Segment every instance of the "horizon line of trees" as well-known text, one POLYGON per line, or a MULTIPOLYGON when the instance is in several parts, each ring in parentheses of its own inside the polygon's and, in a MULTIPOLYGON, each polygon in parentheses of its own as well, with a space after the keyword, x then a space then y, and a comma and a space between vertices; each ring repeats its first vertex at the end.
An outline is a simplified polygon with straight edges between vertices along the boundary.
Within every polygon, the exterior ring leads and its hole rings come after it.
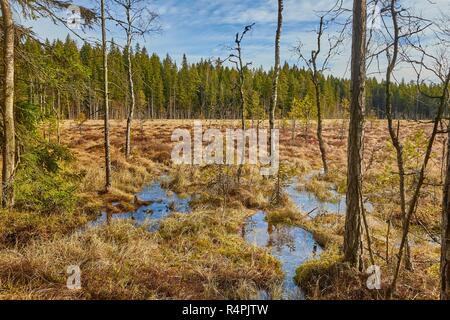
MULTIPOLYGON (((136 109, 134 118, 140 119, 225 118, 238 119, 242 117, 241 99, 236 88, 240 75, 236 69, 226 65, 220 60, 203 59, 195 63, 190 63, 184 54, 180 66, 168 54, 162 59, 156 53, 151 54, 137 43, 131 53, 136 109)), ((30 37, 18 42, 16 79, 17 83, 17 101, 37 105, 43 113, 57 114, 59 119, 103 119, 103 70, 101 45, 84 43, 81 47, 68 35, 65 40, 46 41, 41 43, 30 37)), ((310 98, 315 103, 314 85, 308 70, 285 62, 280 69, 278 84, 278 99, 275 113, 277 118, 288 118, 296 99, 310 98)), ((108 47, 110 119, 123 119, 127 118, 129 101, 127 65, 127 51, 112 41, 108 47)), ((244 88, 246 104, 245 118, 255 120, 268 119, 273 82, 273 69, 244 67, 245 79, 244 88)), ((436 101, 420 95, 415 82, 402 82, 392 85, 392 103, 394 117, 398 119, 423 119, 432 117, 436 108, 436 101)), ((347 105, 350 98, 350 80, 320 74, 319 79, 322 94, 324 118, 345 118, 347 114, 347 105)), ((385 118, 385 82, 370 77, 366 82, 367 91, 366 100, 368 114, 377 118, 385 118)), ((433 86, 426 88, 428 92, 433 91, 433 86)))

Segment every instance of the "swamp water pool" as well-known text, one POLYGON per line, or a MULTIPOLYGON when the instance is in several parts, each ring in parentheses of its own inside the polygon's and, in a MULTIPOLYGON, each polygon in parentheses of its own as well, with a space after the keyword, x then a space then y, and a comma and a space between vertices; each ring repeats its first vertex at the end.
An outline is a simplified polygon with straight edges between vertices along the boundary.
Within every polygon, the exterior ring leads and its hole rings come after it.
POLYGON ((161 185, 161 182, 154 182, 146 187, 139 193, 136 196, 139 202, 149 203, 140 207, 135 211, 132 212, 112 214, 104 212, 94 221, 90 222, 89 226, 95 226, 103 224, 114 219, 131 219, 137 225, 149 224, 149 231, 157 231, 159 227, 159 221, 163 219, 173 212, 188 213, 192 211, 189 204, 191 199, 190 197, 181 197, 175 193, 164 189, 161 185))
MULTIPOLYGON (((272 255, 280 261, 284 275, 282 295, 281 299, 304 299, 304 294, 297 286, 294 281, 295 272, 299 265, 312 258, 318 257, 322 251, 320 247, 314 239, 311 233, 299 227, 286 225, 271 225, 265 220, 266 215, 264 211, 259 211, 249 218, 243 230, 243 235, 246 241, 251 244, 260 247, 267 248, 272 255)), ((260 291, 257 299, 271 299, 270 294, 264 291, 260 291)))
MULTIPOLYGON (((308 260, 318 257, 323 250, 314 239, 312 233, 300 227, 281 224, 275 225, 269 224, 266 220, 266 212, 258 211, 248 218, 242 230, 244 239, 250 244, 267 249, 271 254, 280 261, 282 270, 284 274, 283 286, 281 295, 281 299, 305 299, 304 294, 294 281, 295 272, 300 265, 308 260)), ((103 224, 115 219, 131 219, 137 225, 148 224, 150 233, 158 230, 160 221, 173 212, 186 213, 191 212, 190 202, 191 196, 184 197, 163 188, 159 180, 144 188, 136 197, 140 203, 146 203, 134 211, 125 213, 111 214, 104 212, 95 220, 89 223, 89 227, 103 224)), ((335 213, 339 214, 345 212, 345 197, 332 191, 338 201, 332 202, 322 202, 311 192, 298 188, 298 178, 293 178, 287 185, 284 190, 299 210, 308 213, 312 218, 321 213, 335 213)), ((256 298, 261 299, 271 299, 271 293, 261 290, 256 298)), ((169 178, 164 176, 160 180, 169 178)))
MULTIPOLYGON (((299 187, 299 179, 294 176, 288 183, 284 189, 290 199, 300 211, 306 213, 309 217, 313 218, 320 214, 332 213, 337 214, 345 214, 346 210, 346 196, 337 192, 336 190, 329 190, 334 201, 322 201, 312 192, 299 187)), ((369 212, 373 211, 373 204, 366 200, 364 203, 365 210, 369 212)), ((311 179, 312 176, 308 175, 306 180, 311 179)))

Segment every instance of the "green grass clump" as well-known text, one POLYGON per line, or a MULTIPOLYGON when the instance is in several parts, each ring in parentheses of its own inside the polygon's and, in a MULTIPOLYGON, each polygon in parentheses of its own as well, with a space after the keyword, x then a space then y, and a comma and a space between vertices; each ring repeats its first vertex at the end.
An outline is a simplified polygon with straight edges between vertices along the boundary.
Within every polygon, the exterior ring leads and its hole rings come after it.
POLYGON ((307 261, 297 268, 295 277, 295 281, 301 288, 306 289, 309 287, 309 284, 314 283, 314 280, 321 276, 329 273, 329 270, 337 264, 341 262, 342 258, 338 253, 337 249, 331 248, 322 253, 319 258, 310 260, 307 261))
POLYGON ((275 224, 279 223, 290 224, 294 224, 300 221, 301 219, 300 213, 296 210, 290 206, 284 206, 286 207, 278 208, 269 211, 267 214, 267 221, 270 223, 275 224))
POLYGON ((338 202, 338 201, 337 197, 332 194, 331 189, 332 187, 330 183, 324 180, 320 180, 319 178, 315 177, 313 177, 313 178, 306 182, 305 187, 306 190, 315 194, 316 197, 322 202, 333 202, 331 203, 338 202))

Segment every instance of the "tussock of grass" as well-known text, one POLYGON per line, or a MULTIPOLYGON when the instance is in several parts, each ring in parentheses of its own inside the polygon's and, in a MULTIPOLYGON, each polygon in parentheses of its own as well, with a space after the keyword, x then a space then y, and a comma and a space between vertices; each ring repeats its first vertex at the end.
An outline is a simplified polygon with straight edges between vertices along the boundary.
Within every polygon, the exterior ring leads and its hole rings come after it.
POLYGON ((309 161, 302 159, 293 159, 293 166, 295 169, 295 170, 298 175, 302 175, 311 171, 312 169, 311 165, 310 165, 309 161))
POLYGON ((313 178, 305 182, 305 189, 310 192, 314 193, 319 200, 323 202, 336 202, 338 199, 334 196, 332 192, 330 191, 332 187, 330 183, 324 180, 323 180, 316 176, 313 177, 313 178))
POLYGON ((348 264, 342 262, 342 257, 337 249, 333 247, 324 251, 318 259, 309 260, 299 267, 296 271, 295 281, 306 293, 309 299, 333 300, 348 299, 357 300, 366 299, 370 300, 375 299, 385 299, 385 283, 382 290, 369 290, 366 285, 368 275, 361 273, 354 269, 350 268, 348 264))
POLYGON ((263 210, 267 208, 269 206, 269 202, 266 196, 260 191, 252 191, 254 192, 241 188, 238 191, 239 196, 242 200, 242 202, 245 206, 246 208, 253 209, 259 209, 263 210))
POLYGON ((201 193, 197 193, 195 197, 191 200, 190 205, 191 207, 195 209, 202 208, 214 207, 217 209, 221 208, 223 205, 223 197, 220 196, 215 194, 212 194, 204 192, 199 192, 201 193))
POLYGON ((291 206, 286 206, 279 208, 275 208, 268 211, 267 215, 267 219, 269 223, 275 224, 279 223, 292 224, 298 224, 303 221, 303 220, 300 214, 297 209, 296 209, 291 206))
POLYGON ((258 288, 271 289, 280 279, 281 273, 278 262, 264 250, 247 244, 240 235, 243 220, 248 216, 248 212, 241 210, 230 210, 223 212, 209 210, 211 211, 196 211, 188 215, 182 214, 173 215, 162 222, 159 233, 162 238, 170 248, 179 252, 194 265, 198 268, 204 268, 207 273, 206 278, 209 279, 206 284, 209 294, 217 295, 222 298, 246 299, 254 296, 258 288))
POLYGON ((236 209, 244 208, 265 210, 269 205, 269 196, 273 187, 273 181, 261 177, 257 169, 247 166, 243 166, 242 175, 239 184, 237 180, 237 167, 227 167, 213 166, 191 167, 176 166, 169 172, 173 178, 163 186, 180 193, 196 194, 191 204, 195 208, 210 208, 212 209, 223 208, 224 204, 227 208, 236 209))
POLYGON ((323 215, 318 215, 313 219, 304 221, 303 227, 313 233, 314 238, 319 245, 324 248, 327 248, 331 246, 340 246, 343 240, 344 222, 344 217, 340 215, 332 214, 327 214, 323 215))
POLYGON ((330 269, 334 267, 342 260, 336 249, 328 249, 321 254, 319 258, 313 259, 307 261, 297 268, 296 273, 295 280, 298 285, 304 289, 308 290, 311 284, 318 280, 318 277, 322 276, 330 272, 330 269))
POLYGON ((337 192, 341 194, 345 194, 347 187, 347 181, 346 172, 344 171, 339 170, 336 168, 332 168, 324 178, 325 180, 335 186, 337 192))
MULTIPOLYGON (((305 291, 309 299, 334 300, 350 299, 351 300, 361 300, 386 299, 391 278, 388 275, 388 270, 381 264, 381 278, 382 282, 380 290, 374 290, 368 289, 366 282, 369 276, 363 272, 359 272, 345 263, 341 262, 341 257, 334 247, 322 253, 320 258, 308 261, 299 267, 296 272, 295 280, 305 291)), ((437 298, 439 295, 438 289, 433 283, 432 276, 425 273, 408 272, 404 271, 400 275, 398 286, 394 299, 404 299, 408 300, 437 298)))
POLYGON ((3 298, 34 299, 65 299, 69 298, 88 299, 152 298, 156 293, 148 290, 154 283, 156 273, 161 273, 158 269, 158 262, 163 259, 156 249, 155 243, 147 232, 124 223, 117 223, 103 229, 90 230, 82 235, 74 235, 70 237, 58 237, 53 240, 44 242, 37 242, 21 250, 8 250, 0 253, 0 275, 3 298), (66 288, 66 268, 70 265, 79 265, 82 271, 82 291, 71 291, 66 288), (13 292, 8 292, 5 288, 14 288, 13 292))
POLYGON ((189 176, 193 176, 195 175, 195 171, 194 170, 190 170, 184 166, 178 166, 173 170, 172 171, 171 180, 165 181, 163 183, 163 187, 168 188, 178 193, 185 192, 190 185, 191 183, 188 181, 192 181, 189 176))

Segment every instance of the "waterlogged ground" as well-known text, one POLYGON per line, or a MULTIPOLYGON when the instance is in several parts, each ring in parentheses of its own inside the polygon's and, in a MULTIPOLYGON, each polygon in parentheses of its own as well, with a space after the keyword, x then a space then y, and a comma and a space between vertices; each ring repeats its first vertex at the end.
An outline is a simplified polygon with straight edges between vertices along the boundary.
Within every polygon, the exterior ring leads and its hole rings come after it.
MULTIPOLYGON (((392 271, 391 264, 398 249, 396 245, 401 230, 396 227, 402 224, 397 221, 398 193, 395 187, 395 154, 392 153, 385 121, 369 121, 365 128, 365 143, 368 147, 364 155, 364 163, 373 163, 364 179, 370 191, 367 195, 376 202, 376 209, 368 217, 368 224, 375 239, 374 250, 381 259, 387 249, 388 257, 386 274, 392 271), (392 217, 394 223, 389 226, 384 222, 387 217, 392 217), (384 186, 379 184, 380 177, 386 178, 388 182, 384 186), (382 241, 391 230, 389 244, 382 241)), ((123 133, 124 123, 120 121, 111 121, 111 138, 112 158, 118 160, 118 174, 113 175, 113 183, 115 187, 110 194, 101 200, 107 206, 117 199, 129 200, 129 194, 137 191, 139 186, 144 184, 166 167, 162 164, 169 162, 172 148, 171 136, 174 129, 182 127, 188 129, 192 128, 192 121, 164 120, 135 123, 135 130, 142 133, 134 136, 135 153, 131 162, 123 158, 123 133)), ((438 294, 435 289, 438 284, 437 267, 439 263, 439 251, 427 243, 427 233, 437 234, 440 214, 439 207, 440 189, 434 185, 439 183, 441 171, 443 136, 437 141, 433 150, 433 161, 426 173, 431 182, 423 188, 423 198, 416 215, 425 228, 415 224, 410 236, 414 261, 418 261, 415 273, 404 272, 405 278, 399 279, 401 286, 399 296, 403 298, 437 298, 438 294)), ((307 183, 307 176, 299 176, 297 185, 293 184, 287 185, 285 190, 302 215, 314 210, 308 217, 330 213, 345 215, 345 196, 340 195, 340 200, 325 203, 318 200, 317 194, 321 199, 328 198, 320 188, 335 181, 341 190, 347 163, 346 153, 347 139, 338 133, 341 127, 347 129, 347 123, 340 121, 325 120, 323 135, 329 149, 330 172, 334 174, 329 181, 318 180, 307 183)), ((81 167, 87 168, 86 182, 83 191, 93 198, 98 197, 98 191, 103 188, 102 169, 98 166, 93 167, 91 163, 102 163, 104 155, 102 145, 98 143, 103 133, 103 123, 99 121, 89 121, 80 132, 75 122, 62 122, 62 140, 74 153, 81 167)), ((292 141, 291 130, 280 130, 280 161, 290 164, 300 172, 313 170, 322 166, 318 143, 314 133, 302 140, 298 131, 296 140, 292 141)), ((417 136, 426 138, 432 130, 430 124, 401 121, 405 139, 414 144, 417 136)), ((140 208, 134 212, 120 215, 110 215, 111 220, 121 217, 144 221, 158 221, 157 216, 164 217, 168 215, 166 208, 155 211, 155 215, 143 214, 144 209, 140 208)), ((208 125, 215 128, 238 127, 239 121, 208 121, 208 125)), ((322 297, 343 298, 351 297, 351 293, 341 290, 342 293, 332 293, 326 288, 321 293, 322 297)), ((342 219, 337 217, 336 228, 330 229, 330 236, 337 235, 342 219)), ((283 226, 278 226, 272 230, 272 238, 278 237, 279 230, 283 226)), ((106 221, 108 215, 104 214, 98 221, 106 221)), ((411 166, 415 166, 415 156, 410 162, 411 166)), ((347 283, 342 283, 342 289, 348 288, 347 283)), ((267 243, 262 242, 261 246, 267 247, 267 243)), ((276 249, 268 248, 268 253, 276 249)), ((267 227, 264 236, 268 237, 267 227)), ((116 206, 122 208, 122 202, 116 206)), ((289 282, 293 278, 285 277, 289 282)), ((263 229, 266 221, 262 220, 263 229)), ((159 204, 148 204, 155 207, 159 204)))
POLYGON ((105 223, 113 219, 132 219, 136 225, 149 224, 149 231, 157 231, 159 227, 159 221, 163 219, 173 212, 185 213, 189 213, 191 209, 189 204, 191 197, 181 197, 174 192, 165 190, 161 185, 161 182, 154 182, 146 187, 139 193, 135 196, 138 202, 146 203, 135 211, 131 212, 114 214, 104 212, 94 221, 90 222, 90 226, 94 226, 105 223))
MULTIPOLYGON (((346 196, 337 192, 336 190, 331 189, 329 191, 331 195, 332 201, 322 201, 318 199, 317 195, 301 187, 298 178, 294 176, 288 183, 284 189, 287 195, 300 211, 306 214, 310 217, 313 218, 320 214, 332 213, 339 214, 345 214, 346 210, 346 196)), ((365 209, 369 212, 373 212, 373 205, 368 200, 364 204, 365 209)), ((312 175, 308 175, 303 179, 306 181, 312 178, 312 175)))
MULTIPOLYGON (((275 225, 269 224, 266 220, 266 212, 259 211, 249 218, 243 228, 243 236, 248 243, 260 247, 265 248, 276 258, 281 262, 284 278, 281 299, 304 299, 304 294, 294 282, 295 270, 305 261, 318 257, 323 250, 314 239, 312 234, 300 227, 296 226, 279 224, 275 225)), ((163 175, 160 180, 152 183, 136 195, 136 201, 144 204, 135 211, 124 213, 112 214, 104 212, 95 220, 89 223, 90 227, 106 223, 113 219, 132 219, 136 225, 148 224, 151 232, 157 231, 159 227, 159 222, 173 212, 186 213, 191 212, 190 204, 191 196, 181 197, 177 194, 162 187, 161 183, 171 178, 163 175)), ((285 186, 285 192, 301 212, 308 213, 311 218, 324 213, 344 213, 346 209, 345 196, 331 190, 333 197, 336 201, 328 202, 320 201, 316 195, 312 192, 299 188, 299 180, 296 176, 285 186)), ((271 299, 271 293, 264 291, 260 291, 257 299, 271 299)), ((370 211, 372 206, 366 203, 366 208, 370 211)), ((303 179, 310 179, 313 175, 308 175, 303 179)))
POLYGON ((306 213, 313 218, 319 214, 328 212, 340 214, 345 212, 346 208, 346 201, 345 196, 338 194, 335 190, 330 190, 330 191, 335 199, 335 201, 329 202, 320 201, 314 193, 304 190, 299 189, 298 184, 298 178, 293 178, 287 185, 285 188, 286 193, 300 211, 306 213))
MULTIPOLYGON (((243 230, 243 235, 247 242, 256 246, 267 248, 273 256, 281 262, 284 275, 282 299, 304 299, 304 294, 297 286, 294 281, 295 272, 299 265, 312 258, 318 257, 322 251, 320 247, 314 239, 311 233, 299 227, 286 225, 270 225, 265 219, 266 214, 262 211, 258 211, 257 213, 249 218, 243 230)), ((270 299, 270 293, 261 290, 258 298, 263 299, 270 299)))

